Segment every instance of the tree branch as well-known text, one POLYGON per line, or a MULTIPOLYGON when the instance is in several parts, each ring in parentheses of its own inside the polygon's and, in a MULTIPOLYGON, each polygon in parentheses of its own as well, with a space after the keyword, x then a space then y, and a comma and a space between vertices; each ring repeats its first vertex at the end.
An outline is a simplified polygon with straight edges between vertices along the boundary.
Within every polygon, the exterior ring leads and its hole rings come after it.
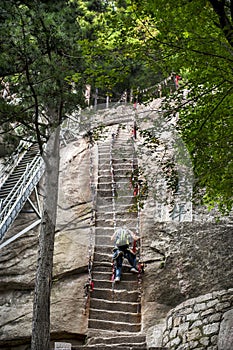
MULTIPOLYGON (((222 30, 227 40, 232 47, 233 47, 233 27, 231 21, 228 17, 225 10, 225 1, 221 0, 209 0, 209 1, 213 8, 216 14, 218 15, 220 27, 222 30)), ((231 10, 233 10, 233 5, 231 0, 231 10)))

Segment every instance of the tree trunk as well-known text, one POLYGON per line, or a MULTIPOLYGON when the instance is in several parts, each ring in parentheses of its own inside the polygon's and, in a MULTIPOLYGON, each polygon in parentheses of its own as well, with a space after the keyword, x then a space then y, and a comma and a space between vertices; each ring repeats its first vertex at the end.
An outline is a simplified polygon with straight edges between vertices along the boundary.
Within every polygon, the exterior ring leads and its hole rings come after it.
POLYGON ((49 350, 50 346, 50 299, 52 283, 53 256, 57 207, 58 191, 60 147, 59 143, 60 127, 57 127, 56 129, 49 139, 44 156, 45 166, 45 182, 43 210, 43 215, 40 230, 39 245, 38 262, 35 286, 33 312, 32 335, 31 350, 49 350))

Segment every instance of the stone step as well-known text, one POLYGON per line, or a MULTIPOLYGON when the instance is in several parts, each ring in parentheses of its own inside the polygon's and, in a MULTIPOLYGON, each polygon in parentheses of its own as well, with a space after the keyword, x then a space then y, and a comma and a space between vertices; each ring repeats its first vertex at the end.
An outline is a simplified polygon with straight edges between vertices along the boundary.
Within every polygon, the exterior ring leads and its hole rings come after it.
POLYGON ((98 227, 108 226, 111 227, 112 225, 112 228, 114 224, 113 221, 113 217, 111 216, 108 217, 110 218, 99 218, 97 217, 95 221, 95 226, 98 227))
POLYGON ((111 206, 112 204, 112 196, 106 197, 103 196, 102 198, 99 194, 97 197, 96 203, 98 208, 99 205, 107 205, 111 206))
POLYGON ((89 319, 88 324, 88 328, 91 328, 103 330, 108 330, 120 332, 130 332, 135 333, 140 332, 141 328, 141 324, 139 323, 131 323, 117 322, 111 321, 105 320, 107 321, 101 320, 89 319))
POLYGON ((114 195, 115 191, 113 192, 112 188, 111 187, 109 188, 98 188, 97 191, 97 196, 100 196, 105 198, 106 197, 110 197, 114 195))
POLYGON ((130 209, 127 209, 129 210, 122 208, 118 208, 114 213, 111 207, 111 211, 99 211, 99 209, 96 213, 96 218, 99 219, 111 219, 113 218, 113 214, 115 214, 115 217, 118 218, 123 218, 121 217, 127 218, 125 217, 132 218, 136 218, 138 213, 130 211, 130 209))
MULTIPOLYGON (((119 211, 124 211, 122 212, 128 211, 129 213, 132 209, 132 204, 118 203, 116 203, 116 212, 119 211)), ((98 211, 96 211, 102 213, 100 212, 112 211, 113 209, 112 210, 112 205, 106 204, 102 204, 104 205, 99 205, 98 207, 98 211)))
POLYGON ((124 182, 128 181, 129 185, 130 184, 131 178, 130 172, 126 172, 122 169, 115 169, 114 172, 114 180, 117 185, 119 181, 120 182, 124 182))
MULTIPOLYGON (((122 210, 118 210, 120 209, 118 208, 114 211, 116 212, 110 211, 106 212, 102 211, 102 212, 97 211, 96 214, 96 221, 101 220, 107 221, 106 222, 106 224, 103 224, 103 227, 112 227, 112 224, 109 224, 113 219, 114 216, 116 220, 133 220, 132 223, 136 220, 138 216, 137 213, 130 208, 129 207, 126 211, 124 207, 122 210)), ((114 209, 112 208, 111 208, 112 210, 114 209)))
POLYGON ((111 148, 110 146, 110 142, 107 142, 100 145, 99 143, 98 148, 98 154, 101 155, 105 154, 109 154, 111 148))
MULTIPOLYGON (((96 271, 101 272, 105 272, 107 271, 112 272, 112 261, 110 260, 105 260, 107 261, 100 262, 94 261, 93 268, 93 272, 96 271)), ((131 268, 127 261, 127 259, 124 259, 122 269, 122 273, 126 274, 126 280, 127 278, 127 274, 131 274, 134 275, 134 274, 130 272, 130 268, 131 268)))
POLYGON ((95 284, 96 284, 97 281, 111 281, 112 275, 112 271, 108 270, 104 271, 93 271, 92 276, 92 278, 95 284))
POLYGON ((117 170, 123 169, 126 170, 126 174, 128 171, 130 175, 132 171, 132 167, 133 163, 131 162, 122 162, 113 160, 113 166, 114 172, 117 170))
MULTIPOLYGON (((104 236, 111 237, 113 234, 114 233, 114 229, 113 224, 112 226, 108 226, 96 227, 95 230, 96 236, 104 236)), ((136 227, 136 218, 132 218, 132 222, 125 219, 122 219, 116 222, 117 226, 115 227, 119 227, 122 225, 126 225, 130 230, 135 231, 136 227)))
POLYGON ((94 253, 94 261, 99 263, 106 262, 110 261, 111 263, 112 257, 112 253, 110 249, 108 254, 96 253, 94 253))
MULTIPOLYGON (((131 217, 133 216, 127 217, 128 216, 124 217, 116 217, 116 221, 117 227, 121 226, 122 225, 127 225, 127 227, 132 227, 134 231, 135 229, 138 221, 137 217, 131 217)), ((95 222, 96 223, 96 227, 100 227, 107 226, 107 225, 111 227, 112 225, 112 228, 114 223, 113 221, 113 217, 109 217, 109 219, 101 219, 97 218, 95 222)))
POLYGON ((114 311, 128 312, 133 313, 137 313, 139 308, 139 304, 137 303, 120 302, 110 301, 98 299, 91 298, 90 305, 91 308, 100 309, 102 309, 114 311))
MULTIPOLYGON (((101 269, 101 265, 104 267, 108 264, 110 263, 111 265, 111 272, 112 270, 112 247, 108 247, 110 248, 107 254, 98 253, 97 252, 95 256, 94 267, 100 266, 99 267, 96 271, 106 271, 105 269, 101 269)), ((129 265, 127 258, 124 258, 122 267, 124 272, 127 273, 133 273, 129 270, 131 269, 130 263, 129 265)), ((136 253, 136 257, 138 260, 138 257, 136 253)), ((110 265, 107 265, 108 266, 110 265)), ((94 268, 93 269, 94 271, 94 268)))
POLYGON ((132 151, 132 148, 127 149, 121 148, 123 149, 119 150, 114 149, 112 153, 114 162, 115 161, 128 162, 133 162, 133 160, 136 164, 137 160, 134 155, 132 151))
MULTIPOLYGON (((121 226, 126 225, 127 227, 128 228, 134 232, 138 231, 137 230, 137 226, 138 222, 136 218, 129 219, 129 218, 124 219, 118 218, 116 220, 116 227, 120 227, 121 226)), ((105 233, 101 234, 101 229, 102 225, 100 224, 112 224, 112 228, 114 223, 114 222, 110 220, 108 221, 104 220, 106 221, 101 222, 97 220, 96 221, 96 228, 100 234, 100 236, 103 236, 104 234, 105 233)), ((108 237, 108 234, 107 235, 108 237)))
MULTIPOLYGON (((106 219, 99 219, 97 218, 95 222, 96 224, 96 230, 95 228, 96 235, 112 237, 114 230, 114 225, 113 216, 112 218, 106 219), (109 229, 108 230, 106 229, 102 229, 103 226, 107 225, 106 226, 108 225, 109 229), (112 227, 112 230, 109 230, 111 229, 112 227)), ((138 222, 138 218, 136 217, 128 217, 124 218, 120 217, 116 217, 116 228, 122 226, 122 225, 126 225, 127 227, 128 228, 134 232, 136 232, 138 222)))
MULTIPOLYGON (((111 261, 112 259, 112 249, 110 249, 105 253, 106 252, 101 253, 95 252, 94 255, 94 261, 99 263, 111 261)), ((124 261, 127 261, 127 259, 124 259, 124 261)))
POLYGON ((134 148, 133 150, 132 144, 125 142, 125 140, 123 139, 119 139, 115 141, 114 146, 114 155, 119 154, 121 155, 123 152, 129 154, 129 153, 133 153, 134 148))
MULTIPOLYGON (((126 280, 125 277, 123 281, 123 278, 120 283, 115 283, 114 289, 117 290, 124 290, 137 291, 138 287, 138 282, 136 278, 136 276, 134 280, 126 280)), ((97 280, 93 279, 94 283, 94 288, 100 289, 98 288, 112 289, 112 282, 109 278, 109 280, 97 280)))
POLYGON ((109 289, 96 289, 94 286, 94 289, 91 294, 91 298, 100 299, 102 299, 108 301, 126 302, 132 303, 130 302, 138 303, 139 294, 138 291, 134 291, 118 290, 115 287, 113 291, 109 289))
MULTIPOLYGON (((127 350, 148 350, 146 343, 131 343, 127 344, 121 343, 117 343, 113 345, 113 344, 108 345, 106 344, 90 345, 86 348, 88 349, 92 349, 103 350, 110 349, 127 350)), ((72 348, 73 350, 73 347, 72 348)))
MULTIPOLYGON (((114 245, 114 243, 111 239, 111 234, 101 234, 101 230, 100 231, 99 230, 97 235, 96 233, 95 240, 95 245, 98 246, 102 246, 109 247, 109 249, 113 249, 114 245)), ((134 226, 135 227, 127 226, 134 232, 136 232, 136 227, 134 226)), ((112 235, 114 231, 115 230, 112 230, 112 235)), ((100 228, 101 229, 101 226, 100 228)))
MULTIPOLYGON (((103 333, 101 337, 98 333, 98 336, 94 334, 92 337, 87 339, 87 345, 92 345, 97 344, 95 345, 102 344, 106 344, 108 345, 113 344, 115 345, 117 343, 124 344, 128 346, 128 344, 134 344, 134 346, 139 343, 141 344, 146 342, 146 336, 142 334, 127 334, 127 333, 123 335, 115 335, 111 334, 107 336, 103 333)), ((89 338, 90 336, 92 332, 89 332, 89 338)))
POLYGON ((117 146, 119 147, 113 149, 112 155, 114 160, 116 160, 131 161, 133 162, 135 160, 134 157, 134 149, 133 151, 132 147, 121 147, 117 146))
POLYGON ((112 182, 112 176, 111 174, 107 174, 103 176, 98 176, 98 186, 110 186, 112 182))
POLYGON ((135 167, 135 161, 132 156, 131 153, 130 155, 126 155, 124 158, 124 156, 120 157, 121 156, 115 157, 115 155, 112 159, 114 169, 115 167, 119 167, 123 164, 127 164, 129 165, 129 169, 132 170, 133 164, 135 167))
MULTIPOLYGON (((125 176, 125 178, 130 178, 131 174, 131 169, 132 168, 124 166, 126 167, 114 167, 114 180, 116 177, 125 176)), ((106 163, 99 165, 98 176, 107 176, 112 175, 111 172, 110 168, 110 164, 106 163)))
POLYGON ((132 189, 128 187, 118 187, 114 188, 114 190, 110 187, 108 188, 98 188, 97 191, 97 195, 106 198, 104 197, 109 197, 113 196, 118 199, 122 197, 129 196, 133 197, 133 189, 132 189))
MULTIPOLYGON (((114 183, 114 189, 118 190, 121 189, 128 190, 132 190, 132 187, 129 180, 127 179, 120 179, 119 181, 114 183)), ((103 177, 101 178, 99 178, 99 180, 102 179, 102 182, 99 182, 97 188, 98 190, 102 190, 107 189, 107 190, 112 189, 112 180, 110 176, 109 177, 109 181, 103 181, 103 177)))
MULTIPOLYGON (((107 246, 96 246, 95 249, 95 253, 98 254, 106 254, 106 256, 109 256, 109 254, 112 255, 113 249, 112 245, 111 247, 107 246)), ((113 246, 113 243, 112 244, 113 246)))
MULTIPOLYGON (((133 205, 135 202, 135 197, 131 196, 123 196, 119 197, 120 196, 116 197, 115 196, 115 200, 116 210, 120 205, 124 204, 133 205)), ((105 205, 106 206, 112 204, 113 197, 111 196, 105 197, 107 196, 102 196, 102 198, 99 194, 97 197, 97 206, 101 205, 105 205)))
POLYGON ((102 150, 102 151, 98 153, 99 163, 103 162, 101 161, 109 160, 110 158, 110 153, 109 155, 110 149, 108 148, 105 149, 107 150, 102 150))
POLYGON ((93 271, 94 274, 96 272, 101 273, 107 273, 107 272, 112 274, 112 263, 110 262, 106 262, 102 263, 94 262, 93 271))
MULTIPOLYGON (((112 236, 114 232, 114 228, 112 224, 111 226, 108 226, 96 227, 95 231, 96 235, 97 237, 98 235, 111 237, 112 236)), ((98 216, 98 211, 97 214, 98 216)))
POLYGON ((120 163, 132 163, 137 164, 137 160, 135 158, 133 154, 132 149, 122 149, 122 152, 113 150, 112 155, 112 157, 110 157, 110 149, 105 149, 107 150, 103 151, 100 153, 98 155, 99 164, 112 160, 113 162, 120 163))
POLYGON ((89 318, 93 320, 96 320, 100 322, 103 321, 123 323, 129 326, 133 324, 140 324, 141 320, 141 314, 135 313, 126 312, 118 311, 114 311, 94 309, 90 308, 92 309, 89 309, 89 318))
POLYGON ((98 184, 98 188, 102 188, 101 189, 105 187, 106 188, 112 187, 112 182, 114 182, 115 187, 113 188, 125 187, 132 188, 130 181, 130 176, 124 174, 121 176, 116 176, 116 174, 114 174, 113 179, 111 178, 113 177, 108 174, 104 175, 106 176, 99 176, 98 178, 99 182, 98 184))
POLYGON ((168 348, 162 347, 147 347, 147 346, 142 344, 140 345, 136 343, 136 344, 126 344, 122 343, 124 344, 115 344, 113 348, 112 344, 108 345, 107 344, 89 345, 79 345, 81 346, 75 345, 70 348, 73 350, 89 350, 87 349, 94 350, 106 350, 110 349, 119 350, 169 350, 168 348))
MULTIPOLYGON (((99 345, 94 345, 72 346, 71 350, 89 350, 87 349, 94 350, 106 350, 110 349, 119 350, 148 350, 148 348, 142 344, 135 344, 135 347, 134 344, 129 344, 129 346, 125 344, 115 344, 113 347, 113 344, 108 345, 106 344, 97 344, 99 345)), ((159 350, 163 348, 149 348, 149 350, 152 349, 157 349, 159 350)))
POLYGON ((147 347, 146 345, 140 344, 129 343, 129 344, 130 345, 122 343, 124 344, 119 343, 121 344, 115 344, 113 347, 113 344, 107 345, 108 344, 89 345, 75 345, 70 348, 73 350, 89 350, 87 349, 94 350, 106 350, 110 349, 119 350, 169 350, 168 348, 160 347, 147 347))

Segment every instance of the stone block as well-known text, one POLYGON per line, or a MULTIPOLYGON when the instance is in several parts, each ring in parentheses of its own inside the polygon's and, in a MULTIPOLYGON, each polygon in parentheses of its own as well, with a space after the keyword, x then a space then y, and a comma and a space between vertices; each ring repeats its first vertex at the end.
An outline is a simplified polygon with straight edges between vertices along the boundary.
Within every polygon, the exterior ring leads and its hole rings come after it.
POLYGON ((207 293, 209 294, 206 294, 202 296, 198 297, 198 302, 202 302, 201 303, 212 299, 213 298, 213 294, 211 293, 207 293))
POLYGON ((203 323, 201 320, 199 320, 195 321, 191 326, 190 329, 196 328, 201 326, 203 323))
POLYGON ((188 315, 187 316, 187 321, 197 321, 195 320, 199 319, 199 313, 192 313, 188 315))
POLYGON ((206 303, 199 303, 194 306, 194 311, 198 312, 201 311, 205 310, 206 308, 206 303))
POLYGON ((177 336, 178 328, 173 328, 170 333, 170 339, 172 339, 176 337, 177 336))
POLYGON ((57 342, 55 342, 55 350, 71 350, 71 343, 57 342))
POLYGON ((209 324, 210 323, 212 323, 220 321, 220 320, 222 316, 222 314, 220 313, 216 313, 208 317, 209 324))
POLYGON ((193 349, 195 349, 196 350, 198 345, 198 341, 192 341, 191 343, 190 341, 189 348, 190 350, 193 349))
POLYGON ((209 344, 209 337, 202 337, 202 339, 201 337, 199 341, 200 343, 201 344, 205 346, 208 346, 209 344))
POLYGON ((212 308, 205 310, 202 312, 201 313, 201 317, 208 316, 206 315, 214 314, 215 310, 212 308))
POLYGON ((203 331, 204 335, 209 335, 217 333, 219 329, 219 323, 212 323, 214 324, 209 324, 203 327, 203 331))
POLYGON ((173 346, 178 346, 181 342, 181 338, 179 337, 175 337, 177 338, 172 339, 170 343, 171 348, 173 346))
POLYGON ((191 330, 187 333, 187 339, 189 342, 193 340, 199 339, 201 336, 201 330, 199 328, 195 328, 191 330))
POLYGON ((215 336, 212 336, 210 340, 211 340, 211 344, 214 345, 216 345, 218 341, 218 335, 213 335, 215 336))
POLYGON ((179 315, 182 316, 180 315, 184 316, 182 315, 187 315, 193 312, 193 309, 190 307, 186 308, 185 308, 181 310, 180 309, 179 315))
POLYGON ((175 317, 173 321, 174 327, 176 327, 180 325, 181 323, 182 318, 179 316, 180 317, 175 317))
POLYGON ((216 297, 218 297, 218 298, 224 295, 229 291, 225 290, 222 290, 220 291, 215 291, 214 290, 213 295, 214 299, 216 297))
POLYGON ((214 300, 209 300, 211 301, 207 302, 207 308, 210 308, 214 306, 219 302, 218 299, 212 299, 214 300))
POLYGON ((167 320, 167 329, 172 329, 173 323, 173 318, 171 317, 170 316, 167 320))
POLYGON ((219 311, 229 308, 231 306, 230 302, 224 302, 222 303, 218 303, 220 304, 216 305, 216 310, 219 311))
POLYGON ((165 338, 164 336, 163 339, 162 343, 165 345, 169 342, 169 338, 166 334, 165 338))
POLYGON ((178 333, 182 335, 183 334, 187 332, 189 328, 189 322, 184 322, 186 323, 182 323, 179 327, 178 333))

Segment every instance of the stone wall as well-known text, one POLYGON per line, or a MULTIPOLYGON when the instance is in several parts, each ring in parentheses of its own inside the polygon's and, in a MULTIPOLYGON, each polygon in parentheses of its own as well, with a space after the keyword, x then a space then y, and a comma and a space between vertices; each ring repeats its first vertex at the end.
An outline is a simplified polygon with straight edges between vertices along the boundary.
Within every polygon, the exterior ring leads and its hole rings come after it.
MULTIPOLYGON (((166 329, 163 334, 162 344, 171 350, 185 350, 189 349, 202 350, 216 350, 221 348, 217 345, 221 343, 221 333, 219 335, 220 326, 226 312, 232 309, 233 305, 233 289, 231 289, 212 292, 198 297, 190 299, 182 303, 170 311, 167 316, 166 325, 166 329)), ((233 344, 228 343, 228 348, 232 350, 233 344)), ((226 350, 226 347, 220 349, 226 350)))
POLYGON ((142 241, 141 258, 145 264, 145 272, 143 276, 143 294, 142 298, 143 330, 146 333, 149 346, 161 346, 161 338, 165 325, 166 319, 168 312, 187 300, 211 293, 220 290, 227 290, 233 287, 233 264, 232 249, 233 245, 232 224, 225 222, 208 222, 179 223, 153 223, 153 218, 149 219, 149 211, 147 206, 146 209, 142 214, 142 241))

